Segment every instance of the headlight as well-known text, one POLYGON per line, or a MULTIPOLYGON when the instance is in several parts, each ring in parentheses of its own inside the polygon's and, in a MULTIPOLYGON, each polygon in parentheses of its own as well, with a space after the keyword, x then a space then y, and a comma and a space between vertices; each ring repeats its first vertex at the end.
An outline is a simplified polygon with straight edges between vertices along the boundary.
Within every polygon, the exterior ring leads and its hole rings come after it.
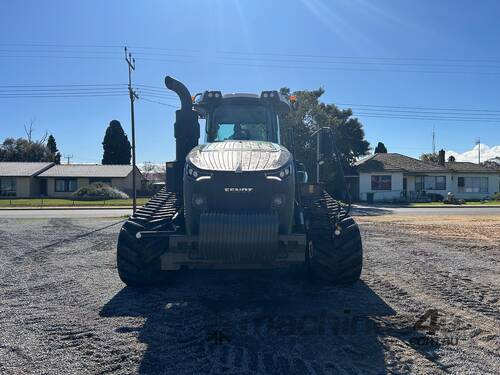
POLYGON ((186 175, 196 180, 196 181, 208 179, 211 179, 212 175, 211 173, 205 172, 198 169, 191 164, 190 163, 186 163, 185 171, 186 175))
POLYGON ((289 164, 283 168, 279 171, 267 174, 266 173, 266 178, 269 179, 282 181, 280 180, 286 179, 291 175, 292 171, 292 166, 293 165, 289 164))

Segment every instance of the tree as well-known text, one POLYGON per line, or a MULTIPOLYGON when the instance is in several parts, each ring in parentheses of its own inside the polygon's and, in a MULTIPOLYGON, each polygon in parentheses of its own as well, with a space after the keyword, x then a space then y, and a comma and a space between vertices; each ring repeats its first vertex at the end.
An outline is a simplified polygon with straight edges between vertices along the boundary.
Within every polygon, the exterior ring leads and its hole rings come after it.
POLYGON ((384 144, 385 143, 379 142, 378 143, 374 151, 375 154, 380 153, 387 153, 387 150, 384 144))
MULTIPOLYGON (((316 137, 311 135, 319 128, 326 127, 331 129, 336 147, 344 170, 348 172, 352 164, 359 156, 366 155, 369 149, 369 144, 366 140, 362 124, 354 117, 351 109, 340 109, 333 104, 327 104, 320 102, 320 98, 325 91, 321 89, 310 91, 298 91, 293 93, 297 98, 297 109, 281 116, 280 121, 285 145, 292 150, 296 159, 305 164, 311 180, 316 178, 316 137)), ((325 155, 320 173, 322 182, 324 181, 329 192, 340 198, 343 187, 333 155, 325 155)), ((291 93, 289 88, 281 88, 281 94, 290 97, 291 93)))
POLYGON ((54 161, 54 156, 50 151, 45 142, 47 138, 47 133, 40 139, 36 141, 33 137, 34 130, 33 125, 34 121, 32 119, 28 125, 24 125, 24 129, 26 134, 26 138, 6 138, 0 146, 0 161, 15 162, 50 162, 54 161))
POLYGON ((436 152, 432 153, 425 153, 421 154, 420 158, 422 161, 434 163, 439 163, 439 154, 436 152))
POLYGON ((12 138, 6 138, 0 146, 0 161, 17 162, 50 162, 54 161, 54 156, 44 143, 30 141, 24 138, 20 138, 16 139, 12 138))
POLYGON ((115 120, 112 120, 109 125, 106 131, 103 142, 102 142, 104 151, 103 155, 102 164, 130 164, 131 154, 131 146, 127 136, 124 131, 119 121, 115 120))
POLYGON ((47 146, 49 150, 54 156, 54 161, 56 164, 60 164, 61 155, 57 148, 57 145, 55 139, 53 135, 49 135, 48 139, 47 140, 47 146))
POLYGON ((448 162, 455 162, 456 160, 456 158, 452 155, 451 154, 448 158, 448 162))

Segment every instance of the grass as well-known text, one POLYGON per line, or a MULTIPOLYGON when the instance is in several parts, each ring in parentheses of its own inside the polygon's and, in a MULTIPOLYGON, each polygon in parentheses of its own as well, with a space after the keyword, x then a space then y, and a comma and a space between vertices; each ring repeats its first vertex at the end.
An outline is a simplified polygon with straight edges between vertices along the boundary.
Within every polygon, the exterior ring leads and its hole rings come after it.
MULTIPOLYGON (((18 199, 14 198, 10 199, 6 198, 2 198, 0 201, 0 207, 84 207, 95 206, 102 207, 125 206, 132 206, 132 199, 123 199, 101 200, 77 200, 58 198, 22 198, 18 199)), ((137 205, 140 206, 144 205, 150 198, 137 198, 137 205)))

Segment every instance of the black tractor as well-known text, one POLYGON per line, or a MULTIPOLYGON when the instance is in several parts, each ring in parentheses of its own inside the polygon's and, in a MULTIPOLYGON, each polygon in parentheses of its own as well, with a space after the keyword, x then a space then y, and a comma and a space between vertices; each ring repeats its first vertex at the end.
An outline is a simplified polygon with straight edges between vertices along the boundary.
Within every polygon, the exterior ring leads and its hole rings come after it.
POLYGON ((282 145, 279 122, 279 115, 292 110, 293 105, 277 91, 264 91, 260 94, 223 94, 219 91, 206 91, 193 97, 182 83, 168 76, 165 80, 166 86, 180 97, 181 107, 176 113, 174 132, 176 140, 176 161, 166 163, 166 187, 124 223, 118 238, 117 261, 119 276, 124 283, 132 286, 160 284, 186 268, 241 269, 299 266, 316 279, 324 282, 349 284, 359 280, 362 267, 362 246, 359 228, 342 204, 334 199, 318 184, 308 183, 307 173, 301 163, 282 145), (197 145, 200 134, 199 118, 205 120, 205 144, 197 145))

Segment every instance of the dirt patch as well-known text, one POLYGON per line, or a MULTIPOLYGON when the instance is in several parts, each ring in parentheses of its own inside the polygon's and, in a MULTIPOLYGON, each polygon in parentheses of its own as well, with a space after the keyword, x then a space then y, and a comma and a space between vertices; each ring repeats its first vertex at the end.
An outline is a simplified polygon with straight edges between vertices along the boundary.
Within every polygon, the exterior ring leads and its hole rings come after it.
POLYGON ((353 286, 319 286, 306 281, 304 275, 285 270, 268 272, 187 272, 173 284, 160 288, 126 288, 119 279, 116 268, 116 240, 120 226, 115 219, 0 219, 0 374, 7 374, 296 374, 497 374, 500 348, 500 263, 496 243, 498 218, 390 217, 359 218, 365 252, 362 280, 353 286), (465 225, 474 225, 470 235, 454 237, 465 225))
POLYGON ((371 225, 376 226, 385 226, 387 230, 392 230, 396 233, 404 232, 449 244, 461 244, 485 246, 494 249, 500 249, 500 215, 494 215, 470 216, 469 215, 459 216, 419 216, 387 215, 385 216, 365 216, 355 218, 359 223, 367 227, 371 225))

